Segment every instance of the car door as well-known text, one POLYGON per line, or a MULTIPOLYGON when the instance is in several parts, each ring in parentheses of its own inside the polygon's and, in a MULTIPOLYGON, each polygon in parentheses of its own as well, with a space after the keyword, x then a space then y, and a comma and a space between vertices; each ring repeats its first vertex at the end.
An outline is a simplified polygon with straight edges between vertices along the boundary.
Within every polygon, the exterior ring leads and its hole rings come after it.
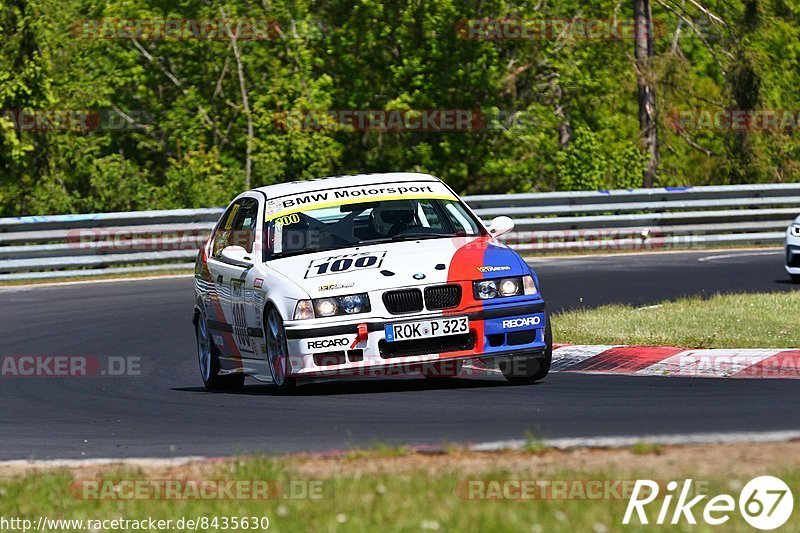
POLYGON ((219 225, 212 243, 212 252, 208 259, 208 267, 211 274, 222 316, 217 319, 219 328, 224 334, 219 337, 224 341, 222 346, 218 346, 225 356, 233 358, 251 358, 255 356, 254 346, 248 333, 248 317, 245 285, 248 272, 251 268, 225 262, 221 252, 228 246, 242 246, 248 253, 253 254, 259 207, 259 199, 247 195, 232 203, 219 225))

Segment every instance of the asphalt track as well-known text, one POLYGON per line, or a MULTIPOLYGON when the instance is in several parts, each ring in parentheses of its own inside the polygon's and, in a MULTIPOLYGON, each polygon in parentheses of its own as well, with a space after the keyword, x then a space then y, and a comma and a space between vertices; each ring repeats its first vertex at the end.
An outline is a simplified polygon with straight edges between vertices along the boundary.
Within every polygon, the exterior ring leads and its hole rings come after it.
MULTIPOLYGON (((340 449, 377 443, 432 444, 520 439, 529 431, 545 437, 560 437, 783 430, 800 429, 796 408, 797 380, 737 380, 552 374, 542 383, 526 387, 509 387, 501 380, 456 379, 443 384, 419 379, 309 385, 293 397, 278 397, 270 386, 251 383, 242 393, 206 393, 198 375, 190 316, 194 294, 191 277, 146 281, 99 283, 0 291, 0 355, 74 355, 141 358, 141 375, 122 377, 48 378, 0 377, 0 459, 122 457, 215 456, 254 451, 283 452, 340 449)), ((533 260, 551 310, 616 302, 643 304, 690 294, 796 290, 783 271, 781 250, 677 253, 533 260)))

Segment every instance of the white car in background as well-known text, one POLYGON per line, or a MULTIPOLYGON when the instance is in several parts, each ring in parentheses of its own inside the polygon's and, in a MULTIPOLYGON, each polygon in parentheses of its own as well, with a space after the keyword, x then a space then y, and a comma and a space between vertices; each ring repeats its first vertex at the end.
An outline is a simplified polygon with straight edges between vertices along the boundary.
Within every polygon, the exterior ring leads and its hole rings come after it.
POLYGON ((198 256, 195 270, 196 292, 193 320, 196 330, 201 376, 209 389, 241 387, 246 376, 273 383, 284 393, 299 383, 337 378, 420 372, 428 377, 459 375, 463 362, 498 367, 511 384, 528 384, 547 376, 553 351, 550 324, 536 275, 519 255, 495 237, 512 230, 514 221, 507 217, 496 217, 488 228, 446 184, 432 176, 412 172, 341 177, 274 185, 243 192, 229 205, 198 256))
POLYGON ((786 263, 785 267, 793 282, 800 283, 800 216, 798 216, 792 224, 787 228, 785 246, 786 253, 785 258, 786 263))

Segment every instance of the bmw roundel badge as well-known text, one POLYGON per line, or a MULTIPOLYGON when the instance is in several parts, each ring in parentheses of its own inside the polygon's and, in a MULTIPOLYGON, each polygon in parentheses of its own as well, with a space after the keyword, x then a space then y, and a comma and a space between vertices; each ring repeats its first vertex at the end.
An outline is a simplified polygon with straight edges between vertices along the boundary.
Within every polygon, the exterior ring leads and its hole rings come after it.
POLYGON ((425 274, 419 273, 415 274, 414 273, 413 278, 416 280, 421 280, 426 278, 425 274))

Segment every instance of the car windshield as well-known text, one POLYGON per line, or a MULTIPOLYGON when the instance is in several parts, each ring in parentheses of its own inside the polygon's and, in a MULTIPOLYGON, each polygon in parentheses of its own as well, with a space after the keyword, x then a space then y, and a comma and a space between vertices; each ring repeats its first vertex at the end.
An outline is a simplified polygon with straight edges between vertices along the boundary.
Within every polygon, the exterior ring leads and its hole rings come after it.
POLYGON ((481 235, 483 231, 474 216, 457 200, 424 198, 420 199, 402 199, 355 203, 309 209, 282 214, 265 222, 265 260, 319 251, 345 248, 366 244, 396 241, 481 235))

